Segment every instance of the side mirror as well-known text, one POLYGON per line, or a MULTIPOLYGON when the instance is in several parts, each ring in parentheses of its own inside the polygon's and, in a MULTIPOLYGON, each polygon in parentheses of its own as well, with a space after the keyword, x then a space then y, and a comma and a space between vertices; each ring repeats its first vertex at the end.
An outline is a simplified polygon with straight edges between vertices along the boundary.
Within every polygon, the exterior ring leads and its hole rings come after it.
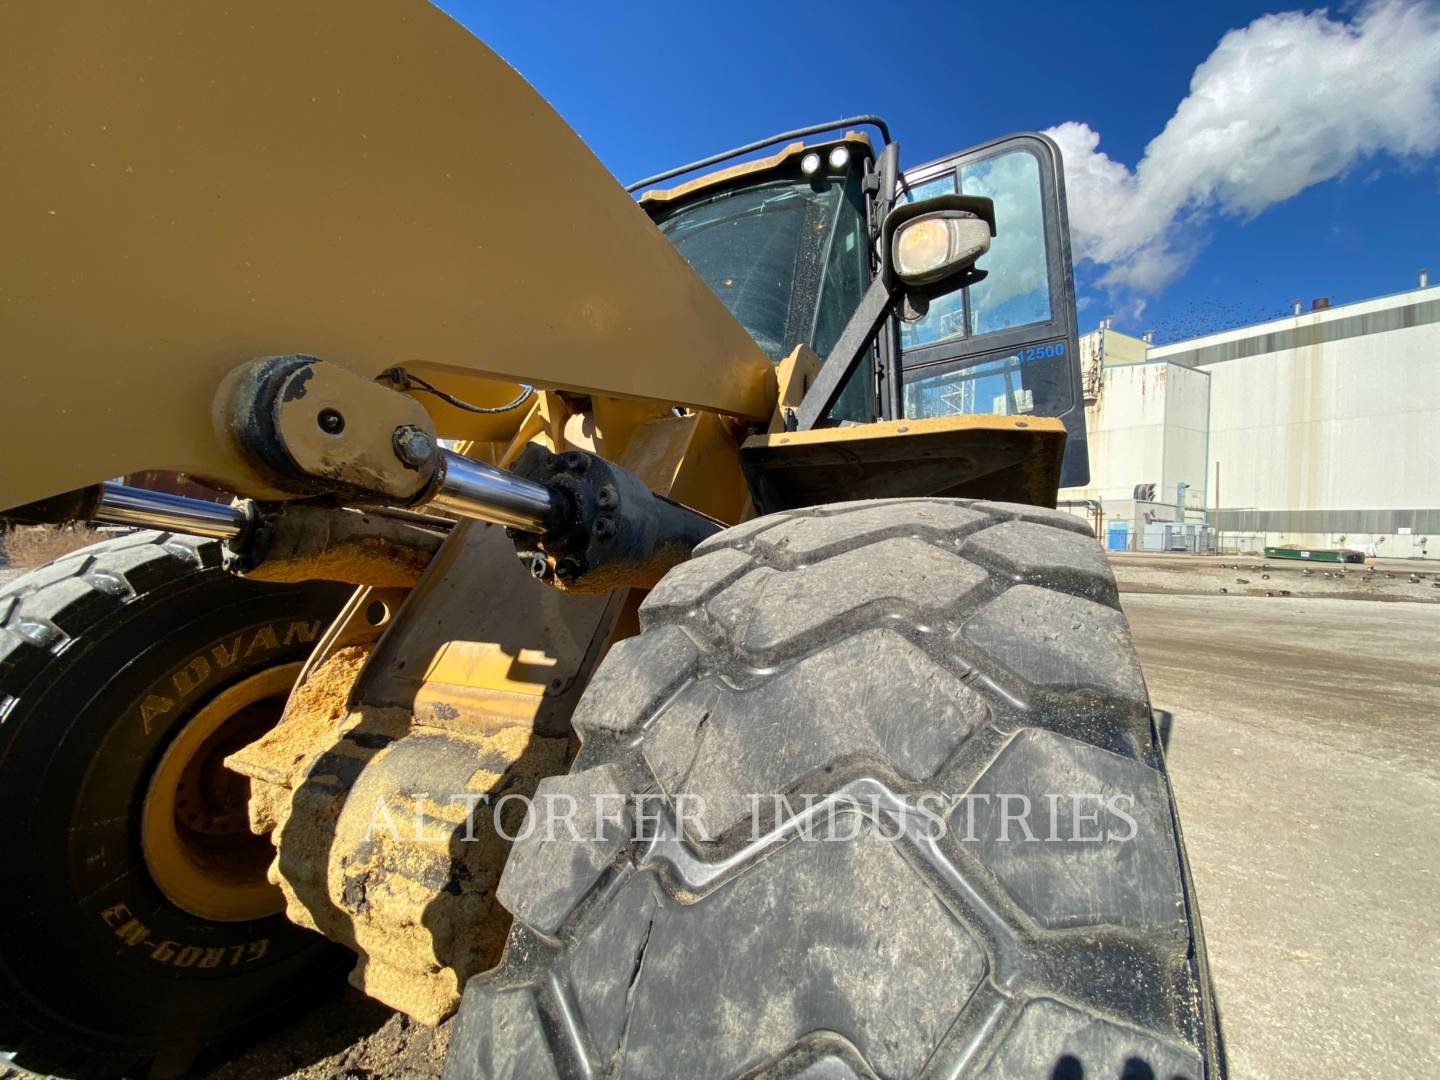
POLYGON ((931 296, 949 292, 983 278, 986 272, 973 269, 975 262, 989 250, 991 239, 996 233, 993 202, 990 198, 947 194, 895 207, 886 217, 882 230, 884 272, 893 284, 908 289, 918 289, 931 296))

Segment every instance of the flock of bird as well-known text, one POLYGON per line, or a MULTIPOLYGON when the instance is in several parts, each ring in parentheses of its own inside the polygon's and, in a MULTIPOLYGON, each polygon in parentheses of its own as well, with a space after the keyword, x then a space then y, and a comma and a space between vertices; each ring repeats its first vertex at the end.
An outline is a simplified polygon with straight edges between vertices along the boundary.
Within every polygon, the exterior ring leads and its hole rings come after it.
POLYGON ((1286 317, 1293 313, 1290 305, 1278 309, 1267 306, 1248 307, 1214 298, 1206 298, 1198 301, 1188 301, 1177 311, 1167 312, 1155 320, 1153 328, 1155 344, 1169 344, 1286 317))
MULTIPOLYGON (((1270 566, 1266 564, 1244 566, 1240 564, 1219 564, 1221 570, 1244 571, 1260 574, 1261 580, 1270 581, 1270 566)), ((1396 577, 1395 572, 1378 570, 1375 566, 1367 566, 1363 572, 1353 572, 1358 581, 1369 583, 1382 577, 1392 580, 1396 577)), ((1322 570, 1318 575, 1326 579, 1342 579, 1352 576, 1350 568, 1342 564, 1336 571, 1322 570)), ((1425 574, 1410 572, 1408 576, 1408 584, 1420 584, 1427 578, 1425 574)), ((1265 592, 1266 596, 1290 596, 1293 592, 1282 589, 1272 589, 1265 592)), ((1318 571, 1310 567, 1300 567, 1302 576, 1315 577, 1318 571)), ((1440 589, 1440 574, 1431 574, 1433 588, 1440 589)), ((1234 582, 1239 585, 1251 585, 1251 578, 1237 577, 1234 582)), ((1228 594, 1229 588, 1223 586, 1218 589, 1221 594, 1228 594)))

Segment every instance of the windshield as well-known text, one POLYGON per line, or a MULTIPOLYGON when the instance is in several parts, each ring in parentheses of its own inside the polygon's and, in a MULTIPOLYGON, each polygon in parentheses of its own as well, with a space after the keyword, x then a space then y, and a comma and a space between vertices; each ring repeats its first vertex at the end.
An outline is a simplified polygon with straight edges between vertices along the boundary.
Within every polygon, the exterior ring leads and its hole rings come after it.
POLYGON ((777 362, 797 344, 813 342, 819 292, 831 236, 844 192, 843 178, 826 178, 813 181, 784 180, 719 193, 658 218, 659 227, 770 357, 777 362))

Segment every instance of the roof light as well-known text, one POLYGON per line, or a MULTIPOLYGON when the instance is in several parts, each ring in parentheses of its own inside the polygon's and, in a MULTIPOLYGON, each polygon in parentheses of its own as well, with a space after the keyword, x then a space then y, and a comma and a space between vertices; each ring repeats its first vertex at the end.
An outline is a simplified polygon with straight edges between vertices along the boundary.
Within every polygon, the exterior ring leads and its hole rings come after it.
POLYGON ((838 171, 845 168, 849 162, 850 154, 848 147, 840 145, 831 149, 829 156, 829 164, 832 170, 838 171))
POLYGON ((811 176, 817 173, 821 166, 821 156, 817 153, 812 151, 805 154, 802 158, 800 164, 802 173, 807 176, 811 176))

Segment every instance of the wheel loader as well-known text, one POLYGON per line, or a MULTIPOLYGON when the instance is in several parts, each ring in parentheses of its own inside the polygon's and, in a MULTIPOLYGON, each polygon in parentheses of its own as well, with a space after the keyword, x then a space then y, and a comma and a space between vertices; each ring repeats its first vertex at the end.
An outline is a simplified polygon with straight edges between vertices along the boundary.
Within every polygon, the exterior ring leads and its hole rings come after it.
POLYGON ((1163 753, 1111 572, 1085 521, 1054 509, 1058 488, 1088 478, 1062 161, 1044 135, 1016 134, 912 167, 878 116, 813 124, 622 187, 532 88, 468 32, 423 0, 117 4, 79 0, 0 13, 1 341, 6 368, 0 501, 8 525, 91 520, 129 528, 8 583, 0 593, 0 807, 10 838, 0 870, 0 1047, 16 1066, 68 1076, 186 1075, 289 1018, 339 977, 424 1024, 452 1024, 445 1077, 1216 1077, 1224 1072, 1215 1002, 1163 753), (116 482, 147 470, 176 470, 234 496, 218 503, 116 482))

